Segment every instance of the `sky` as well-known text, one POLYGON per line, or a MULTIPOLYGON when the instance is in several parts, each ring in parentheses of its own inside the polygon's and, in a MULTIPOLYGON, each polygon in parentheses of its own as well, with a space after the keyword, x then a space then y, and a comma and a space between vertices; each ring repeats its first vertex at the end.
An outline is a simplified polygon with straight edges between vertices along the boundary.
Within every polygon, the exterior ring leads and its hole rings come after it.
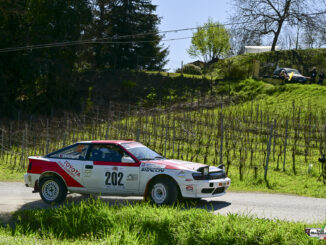
MULTIPOLYGON (((203 25, 208 19, 210 17, 215 21, 222 23, 227 23, 228 13, 230 12, 231 8, 230 0, 153 0, 152 3, 157 6, 156 14, 162 18, 159 26, 159 30, 162 31, 196 27, 203 25)), ((188 55, 187 50, 191 44, 191 38, 180 40, 163 42, 164 46, 169 48, 169 55, 168 57, 169 61, 165 68, 169 71, 172 72, 181 67, 181 61, 184 64, 197 60, 196 58, 192 58, 188 55)), ((164 39, 171 39, 176 38, 191 37, 194 31, 187 31, 165 34, 164 39)))

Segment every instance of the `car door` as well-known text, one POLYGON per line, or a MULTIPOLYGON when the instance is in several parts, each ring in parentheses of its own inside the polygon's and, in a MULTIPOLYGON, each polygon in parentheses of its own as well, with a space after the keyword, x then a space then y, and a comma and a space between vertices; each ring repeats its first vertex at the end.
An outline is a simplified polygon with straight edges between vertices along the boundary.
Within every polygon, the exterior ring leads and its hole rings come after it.
POLYGON ((84 188, 83 171, 85 164, 90 164, 86 160, 86 155, 88 150, 89 144, 84 144, 79 143, 67 147, 50 154, 47 157, 58 165, 48 165, 52 167, 48 171, 57 172, 64 179, 69 189, 70 188, 78 188, 76 189, 84 188))
POLYGON ((92 144, 92 145, 89 151, 88 159, 91 164, 87 170, 85 165, 84 183, 86 187, 91 192, 106 194, 115 194, 119 195, 132 194, 137 194, 139 187, 139 165, 127 152, 117 145, 113 144, 92 144))

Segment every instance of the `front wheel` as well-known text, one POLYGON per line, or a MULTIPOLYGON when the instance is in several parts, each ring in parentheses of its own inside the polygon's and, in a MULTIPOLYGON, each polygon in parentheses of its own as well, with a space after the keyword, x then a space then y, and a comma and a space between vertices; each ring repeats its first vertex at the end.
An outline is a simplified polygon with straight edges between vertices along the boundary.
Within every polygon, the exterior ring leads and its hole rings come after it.
POLYGON ((151 201, 158 205, 170 205, 176 202, 178 198, 178 190, 176 184, 171 180, 167 178, 159 178, 161 179, 154 180, 151 184, 149 190, 149 194, 151 201))
POLYGON ((43 201, 50 204, 53 203, 60 203, 65 199, 67 194, 67 190, 64 184, 59 178, 52 176, 48 177, 46 177, 41 179, 40 184, 40 195, 43 201))

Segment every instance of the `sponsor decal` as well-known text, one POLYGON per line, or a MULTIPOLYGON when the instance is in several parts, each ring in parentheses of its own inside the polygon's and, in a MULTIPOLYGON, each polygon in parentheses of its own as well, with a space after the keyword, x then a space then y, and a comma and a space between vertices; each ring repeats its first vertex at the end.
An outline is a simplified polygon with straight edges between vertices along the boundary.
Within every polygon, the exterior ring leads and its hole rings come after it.
POLYGON ((136 174, 129 174, 126 179, 126 181, 137 181, 138 179, 138 175, 136 174))
POLYGON ((62 158, 77 159, 79 159, 80 155, 78 154, 79 155, 65 154, 60 154, 59 157, 62 158))
POLYGON ((181 171, 177 173, 176 176, 180 178, 184 178, 185 176, 185 172, 183 171, 181 171))
POLYGON ((142 166, 141 171, 146 172, 156 172, 154 173, 160 172, 164 172, 165 171, 164 168, 153 168, 147 167, 143 167, 142 166))
POLYGON ((185 181, 190 182, 194 180, 192 179, 189 178, 185 179, 185 181))
POLYGON ((155 164, 149 163, 142 163, 141 166, 142 167, 157 168, 163 168, 166 166, 164 165, 155 164))
POLYGON ((186 191, 191 191, 192 193, 193 189, 193 185, 186 185, 186 188, 185 186, 186 191))
POLYGON ((84 177, 90 177, 92 174, 92 170, 90 169, 85 169, 84 173, 84 177))
POLYGON ((160 172, 164 172, 165 170, 164 171, 164 166, 155 164, 149 164, 145 163, 147 164, 142 164, 141 167, 141 171, 146 172, 156 172, 154 173, 160 172))
POLYGON ((129 149, 139 147, 143 147, 145 146, 137 142, 132 142, 130 143, 123 143, 121 144, 125 147, 123 148, 129 149))
POLYGON ((307 228, 305 229, 305 233, 309 236, 313 238, 316 238, 322 240, 326 240, 326 225, 321 228, 307 228))
POLYGON ((81 175, 80 172, 72 165, 67 161, 63 162, 59 161, 58 163, 60 167, 72 177, 74 177, 72 178, 79 177, 80 179, 81 175))

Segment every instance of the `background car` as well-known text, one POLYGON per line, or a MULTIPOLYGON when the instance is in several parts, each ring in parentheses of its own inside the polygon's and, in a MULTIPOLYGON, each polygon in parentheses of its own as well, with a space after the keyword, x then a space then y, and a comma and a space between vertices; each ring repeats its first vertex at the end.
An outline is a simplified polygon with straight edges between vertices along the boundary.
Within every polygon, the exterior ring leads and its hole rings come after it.
POLYGON ((291 68, 277 68, 273 73, 273 74, 272 78, 285 80, 284 81, 284 82, 303 83, 304 83, 308 80, 307 77, 303 76, 298 70, 291 68), (291 73, 293 73, 292 78, 291 75, 290 77, 291 73))
POLYGON ((60 203, 65 199, 67 192, 74 193, 87 194, 140 196, 149 197, 151 201, 159 205, 164 204, 172 204, 179 198, 198 198, 215 197, 223 195, 229 186, 231 181, 226 175, 223 164, 217 167, 191 162, 167 159, 140 143, 133 141, 84 141, 66 147, 42 157, 29 157, 29 164, 27 173, 24 177, 26 186, 34 188, 34 192, 39 192, 42 199, 48 203, 60 203))

